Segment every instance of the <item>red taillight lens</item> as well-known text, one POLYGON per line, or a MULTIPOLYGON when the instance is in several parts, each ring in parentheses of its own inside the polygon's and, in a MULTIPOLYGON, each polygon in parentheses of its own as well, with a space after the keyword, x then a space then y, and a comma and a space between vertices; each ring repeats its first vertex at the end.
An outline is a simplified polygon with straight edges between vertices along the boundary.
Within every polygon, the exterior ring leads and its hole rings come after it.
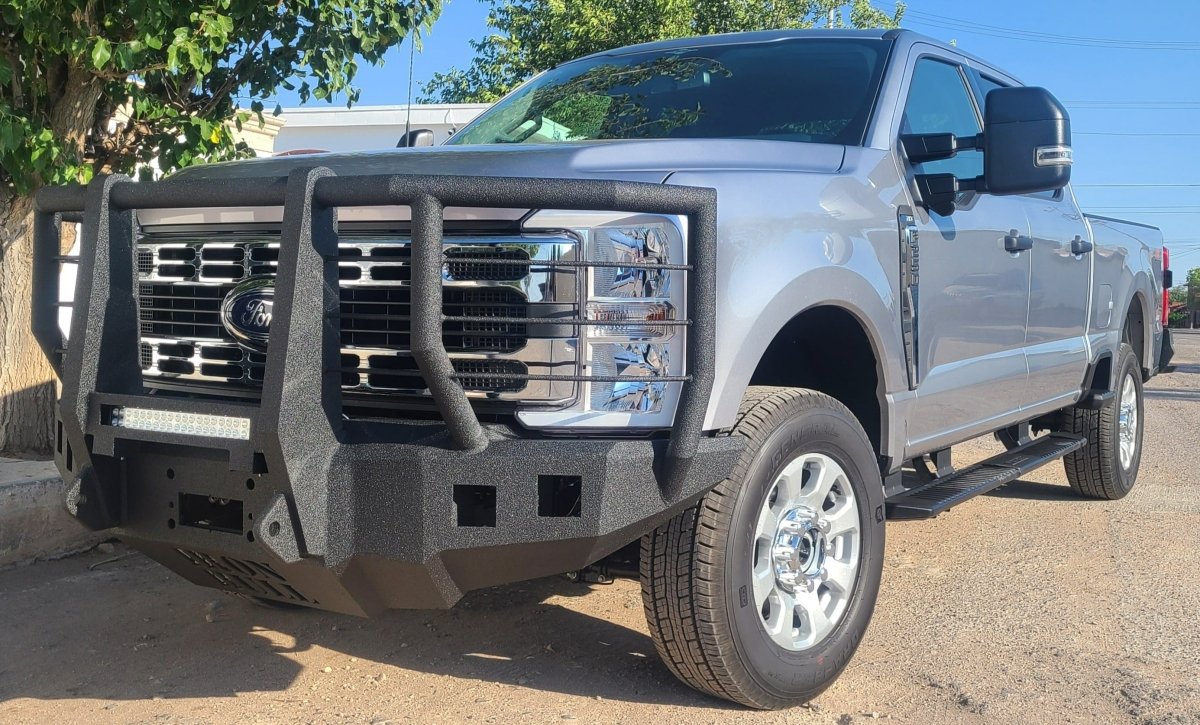
MULTIPOLYGON (((1170 295, 1169 288, 1164 285, 1162 304, 1162 323, 1164 327, 1168 325, 1170 308, 1169 309, 1170 295)), ((1165 279, 1165 274, 1170 268, 1170 259, 1169 250, 1164 246, 1162 252, 1162 265, 1165 279)))

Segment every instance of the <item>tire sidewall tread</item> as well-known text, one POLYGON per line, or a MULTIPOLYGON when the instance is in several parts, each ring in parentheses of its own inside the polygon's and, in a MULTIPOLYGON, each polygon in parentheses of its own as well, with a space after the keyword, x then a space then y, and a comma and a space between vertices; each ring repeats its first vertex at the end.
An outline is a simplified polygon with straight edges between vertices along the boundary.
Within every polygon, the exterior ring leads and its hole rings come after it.
POLYGON ((1143 385, 1140 364, 1131 346, 1124 342, 1118 350, 1115 362, 1116 369, 1114 397, 1099 410, 1075 408, 1068 412, 1068 430, 1087 439, 1087 445, 1064 458, 1064 467, 1069 484, 1076 493, 1083 497, 1104 500, 1115 500, 1125 497, 1133 488, 1140 468, 1145 426, 1143 385), (1122 386, 1129 375, 1133 378, 1136 394, 1138 425, 1136 444, 1130 467, 1126 470, 1120 464, 1120 398, 1122 386))
POLYGON ((883 493, 878 466, 869 439, 849 410, 831 397, 811 390, 755 387, 748 390, 731 434, 745 438, 747 444, 730 477, 682 514, 642 540, 643 601, 656 646, 670 670, 694 688, 759 709, 774 709, 798 704, 816 696, 836 679, 860 643, 873 610, 882 569, 883 547, 883 493), (852 601, 832 634, 808 651, 789 652, 770 641, 758 620, 757 608, 743 606, 741 593, 747 587, 754 522, 779 470, 801 453, 823 453, 834 458, 847 471, 859 506, 863 532, 858 579, 852 601), (730 541, 731 531, 743 539, 730 541))

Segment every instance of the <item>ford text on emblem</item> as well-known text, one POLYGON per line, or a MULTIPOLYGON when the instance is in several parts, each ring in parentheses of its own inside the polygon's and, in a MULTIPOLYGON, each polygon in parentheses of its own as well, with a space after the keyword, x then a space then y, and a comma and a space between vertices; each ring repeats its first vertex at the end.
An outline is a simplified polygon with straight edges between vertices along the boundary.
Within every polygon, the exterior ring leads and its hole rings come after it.
POLYGON ((268 343, 273 307, 274 280, 270 278, 259 277, 245 280, 234 288, 224 299, 221 309, 221 320, 224 327, 238 343, 248 348, 259 351, 265 351, 268 343))

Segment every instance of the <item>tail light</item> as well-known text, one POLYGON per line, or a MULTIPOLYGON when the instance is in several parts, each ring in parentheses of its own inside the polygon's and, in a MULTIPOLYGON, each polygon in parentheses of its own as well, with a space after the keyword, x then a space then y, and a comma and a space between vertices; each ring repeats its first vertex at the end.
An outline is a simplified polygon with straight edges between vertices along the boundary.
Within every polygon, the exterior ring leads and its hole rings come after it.
POLYGON ((1163 284, 1162 315, 1162 323, 1164 327, 1168 325, 1170 306, 1170 287, 1173 281, 1173 276, 1170 269, 1170 259, 1169 250, 1164 246, 1162 250, 1163 284))

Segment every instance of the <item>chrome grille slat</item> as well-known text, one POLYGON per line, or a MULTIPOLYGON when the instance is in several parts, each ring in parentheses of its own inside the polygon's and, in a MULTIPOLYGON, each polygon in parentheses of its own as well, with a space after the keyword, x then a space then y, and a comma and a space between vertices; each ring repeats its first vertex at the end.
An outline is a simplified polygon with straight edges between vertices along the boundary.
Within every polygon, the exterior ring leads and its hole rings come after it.
MULTIPOLYGON (((574 396, 574 382, 518 381, 504 374, 571 375, 576 372, 576 346, 566 340, 529 340, 526 325, 486 318, 525 318, 531 302, 543 301, 558 277, 576 285, 574 273, 535 267, 538 261, 573 260, 577 239, 545 234, 534 238, 492 238, 446 239, 447 262, 444 268, 443 310, 448 317, 472 317, 477 321, 448 321, 444 328, 444 341, 460 381, 472 397, 558 401, 574 396)), ((225 296, 239 283, 253 276, 273 276, 278 266, 279 242, 260 237, 228 235, 221 239, 186 239, 145 235, 140 242, 137 255, 142 343, 138 349, 145 377, 203 391, 237 387, 253 390, 262 384, 266 356, 239 348, 221 323, 220 308, 225 296)), ((344 238, 339 245, 341 373, 343 392, 428 395, 408 348, 410 337, 410 284, 408 243, 403 239, 344 238)))

